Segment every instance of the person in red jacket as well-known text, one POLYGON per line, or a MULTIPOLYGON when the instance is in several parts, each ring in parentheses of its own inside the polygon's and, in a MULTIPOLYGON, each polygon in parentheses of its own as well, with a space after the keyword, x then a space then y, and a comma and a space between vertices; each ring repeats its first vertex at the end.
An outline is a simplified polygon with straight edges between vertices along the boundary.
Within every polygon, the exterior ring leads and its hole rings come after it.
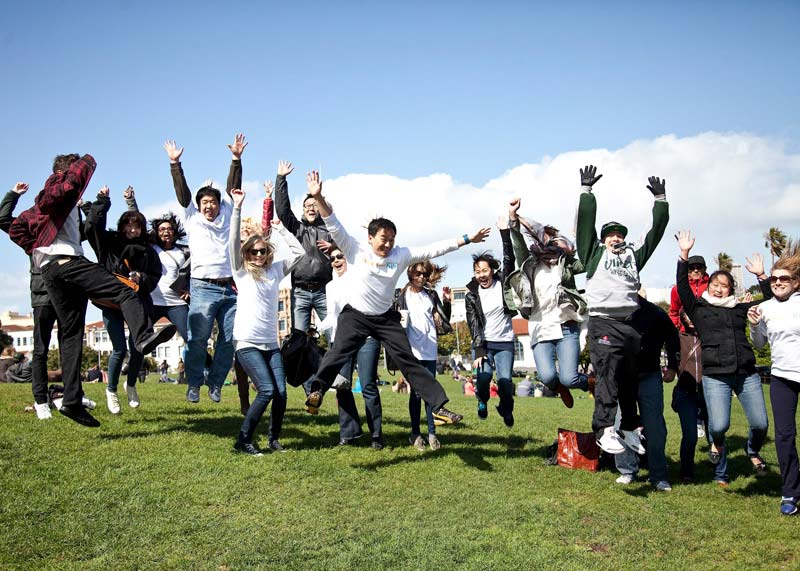
MULTIPOLYGON (((706 270, 706 263, 702 256, 697 255, 689 257, 689 284, 694 294, 695 298, 700 298, 708 287, 709 277, 706 270)), ((685 333, 686 330, 680 316, 683 306, 678 293, 676 284, 671 291, 671 301, 670 305, 669 316, 675 326, 681 333, 685 333)))

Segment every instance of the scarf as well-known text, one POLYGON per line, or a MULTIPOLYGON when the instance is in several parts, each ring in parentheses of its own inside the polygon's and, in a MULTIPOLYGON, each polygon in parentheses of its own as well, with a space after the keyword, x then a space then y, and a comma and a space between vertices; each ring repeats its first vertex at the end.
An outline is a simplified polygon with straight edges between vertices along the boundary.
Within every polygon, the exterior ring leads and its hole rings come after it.
POLYGON ((735 296, 732 295, 727 297, 719 298, 712 296, 706 290, 701 297, 712 306, 726 308, 734 308, 738 303, 735 296))

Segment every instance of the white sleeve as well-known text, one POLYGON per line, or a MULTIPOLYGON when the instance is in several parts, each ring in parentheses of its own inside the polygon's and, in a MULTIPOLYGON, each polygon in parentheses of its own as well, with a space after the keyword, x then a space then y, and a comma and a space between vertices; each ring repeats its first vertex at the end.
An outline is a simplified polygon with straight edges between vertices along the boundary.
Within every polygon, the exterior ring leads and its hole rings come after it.
POLYGON ((415 263, 440 256, 459 249, 458 239, 449 239, 440 241, 424 246, 408 248, 410 256, 409 265, 415 263))
POLYGON ((341 224, 335 214, 331 211, 331 215, 323 218, 327 228, 336 244, 348 260, 352 260, 358 252, 359 246, 358 241, 348 234, 341 224))
POLYGON ((767 342, 767 330, 765 320, 762 313, 762 317, 756 326, 750 325, 750 337, 755 348, 759 350, 765 346, 767 342))
POLYGON ((287 230, 283 224, 272 226, 273 231, 276 231, 288 246, 290 251, 290 257, 282 261, 282 269, 284 275, 288 275, 305 254, 305 252, 301 244, 294 235, 287 230))

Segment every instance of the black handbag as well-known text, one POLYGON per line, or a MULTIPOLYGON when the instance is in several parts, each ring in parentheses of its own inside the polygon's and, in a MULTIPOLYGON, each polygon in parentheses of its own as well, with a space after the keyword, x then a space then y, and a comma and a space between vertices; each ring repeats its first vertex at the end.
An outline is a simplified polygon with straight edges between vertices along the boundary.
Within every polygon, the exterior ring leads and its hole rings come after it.
POLYGON ((296 387, 301 385, 317 372, 325 350, 318 345, 319 334, 313 326, 307 331, 293 329, 291 335, 282 342, 280 350, 284 365, 286 380, 289 385, 296 387))

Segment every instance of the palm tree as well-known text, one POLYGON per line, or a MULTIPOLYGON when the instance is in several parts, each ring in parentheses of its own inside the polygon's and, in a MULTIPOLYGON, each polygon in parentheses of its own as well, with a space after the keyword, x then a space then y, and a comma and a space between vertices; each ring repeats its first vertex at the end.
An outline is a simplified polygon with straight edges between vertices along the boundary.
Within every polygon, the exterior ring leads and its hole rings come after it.
POLYGON ((716 261, 718 265, 719 270, 722 270, 730 272, 733 266, 733 260, 728 254, 724 252, 720 252, 716 257, 716 261))
POLYGON ((768 232, 764 234, 765 241, 765 245, 770 251, 772 258, 772 264, 774 265, 775 258, 780 256, 782 252, 786 247, 787 243, 787 238, 786 234, 776 227, 771 227, 768 232))

